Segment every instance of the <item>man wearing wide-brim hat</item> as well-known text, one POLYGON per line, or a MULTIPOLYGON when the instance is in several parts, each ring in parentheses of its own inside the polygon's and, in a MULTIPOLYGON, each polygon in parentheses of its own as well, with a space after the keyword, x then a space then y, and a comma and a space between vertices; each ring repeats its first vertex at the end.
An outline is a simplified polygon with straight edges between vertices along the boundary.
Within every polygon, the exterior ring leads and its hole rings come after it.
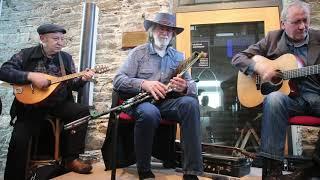
POLYGON ((196 95, 196 85, 188 72, 178 77, 172 77, 176 71, 178 66, 184 59, 183 54, 172 47, 170 43, 174 37, 182 32, 183 28, 176 26, 176 20, 174 15, 167 13, 156 13, 154 20, 144 20, 144 26, 149 36, 149 42, 134 48, 130 52, 127 59, 117 72, 113 82, 114 90, 121 94, 124 93, 137 94, 141 92, 146 92, 150 93, 157 103, 144 102, 131 109, 128 113, 132 114, 136 120, 134 131, 134 149, 139 177, 141 179, 154 178, 151 168, 150 161, 152 152, 162 150, 162 148, 152 151, 153 142, 153 138, 160 123, 161 118, 168 119, 180 123, 183 154, 183 160, 182 167, 184 175, 182 179, 197 179, 197 175, 201 175, 203 170, 202 163, 200 137, 200 121, 199 104, 196 95), (166 98, 168 90, 173 90, 174 97, 166 98))
MULTIPOLYGON (((12 57, 1 66, 0 71, 0 80, 15 84, 26 84, 22 89, 33 88, 35 92, 30 99, 36 96, 42 96, 52 89, 52 93, 42 101, 34 103, 23 100, 15 99, 12 105, 12 109, 10 112, 12 119, 16 118, 8 150, 6 165, 4 176, 4 180, 22 180, 26 179, 27 165, 29 154, 28 155, 29 143, 32 136, 38 136, 46 121, 46 117, 50 115, 55 117, 66 123, 79 119, 90 114, 87 106, 74 102, 72 94, 72 90, 77 90, 93 77, 94 72, 90 70, 86 71, 82 77, 76 78, 66 81, 61 82, 57 88, 51 86, 51 82, 48 76, 55 77, 59 77, 75 73, 75 66, 72 57, 69 53, 62 51, 64 44, 64 35, 66 31, 62 26, 54 24, 42 24, 37 29, 41 43, 35 46, 23 49, 12 57)), ((84 152, 87 124, 77 128, 75 133, 63 132, 61 140, 61 154, 64 167, 68 170, 84 174, 91 173, 92 165, 79 159, 79 154, 84 152)), ((38 175, 35 174, 33 178, 38 179, 38 175)))

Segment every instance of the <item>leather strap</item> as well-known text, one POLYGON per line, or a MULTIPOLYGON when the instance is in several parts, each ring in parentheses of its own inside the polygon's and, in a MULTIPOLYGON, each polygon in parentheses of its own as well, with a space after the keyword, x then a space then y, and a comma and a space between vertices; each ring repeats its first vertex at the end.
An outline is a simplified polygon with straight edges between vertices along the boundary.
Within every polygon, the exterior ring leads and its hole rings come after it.
POLYGON ((63 76, 67 75, 66 74, 65 68, 62 58, 60 51, 59 54, 59 60, 62 77, 63 76))

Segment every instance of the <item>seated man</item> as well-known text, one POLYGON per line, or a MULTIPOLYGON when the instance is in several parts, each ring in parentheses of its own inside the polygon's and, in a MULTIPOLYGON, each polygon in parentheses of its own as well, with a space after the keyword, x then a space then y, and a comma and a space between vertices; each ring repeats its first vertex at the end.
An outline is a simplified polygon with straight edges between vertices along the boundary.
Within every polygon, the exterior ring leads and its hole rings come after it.
POLYGON ((202 117, 211 117, 213 112, 216 110, 210 106, 209 105, 209 96, 205 95, 204 95, 201 100, 200 111, 201 118, 202 117))
POLYGON ((116 91, 126 93, 136 94, 140 92, 147 92, 151 94, 155 100, 162 100, 153 104, 149 102, 143 102, 131 109, 130 113, 135 117, 136 121, 134 129, 134 143, 138 173, 140 179, 154 178, 154 174, 151 171, 151 158, 153 139, 156 129, 159 125, 161 117, 165 119, 172 119, 176 120, 180 123, 182 147, 184 153, 182 166, 184 179, 198 179, 196 176, 202 174, 203 169, 202 164, 200 134, 200 119, 199 104, 196 95, 196 86, 189 73, 185 73, 182 77, 172 77, 176 70, 179 64, 183 59, 183 55, 172 47, 170 43, 175 36, 183 31, 183 28, 176 27, 175 16, 167 13, 157 13, 153 21, 149 20, 144 20, 144 26, 149 36, 149 42, 132 49, 127 59, 115 76, 113 84, 116 91), (166 98, 167 89, 171 89, 182 96, 175 98, 166 98), (165 86, 170 82, 170 87, 165 86))
MULTIPOLYGON (((288 4, 283 10, 281 14, 281 29, 275 31, 269 32, 266 37, 250 47, 234 56, 232 60, 232 64, 245 74, 252 75, 256 73, 261 76, 262 80, 265 82, 273 80, 278 74, 274 66, 272 66, 272 61, 255 61, 251 58, 256 55, 260 55, 270 59, 276 59, 282 55, 287 53, 291 53, 295 55, 302 66, 308 66, 320 63, 320 50, 319 46, 320 38, 320 31, 309 29, 310 21, 310 5, 302 1, 297 0, 288 4)), ((305 177, 301 177, 302 173, 295 173, 288 175, 282 175, 282 162, 284 158, 284 148, 289 117, 297 115, 307 115, 320 116, 320 76, 317 74, 294 79, 299 95, 290 96, 278 91, 272 92, 264 98, 263 107, 263 115, 261 129, 261 141, 260 154, 263 158, 263 170, 262 179, 308 179, 305 177)))
MULTIPOLYGON (((40 124, 44 120, 46 115, 50 114, 62 120, 66 123, 80 118, 89 115, 88 107, 74 102, 72 95, 72 90, 76 90, 85 84, 88 80, 92 78, 95 73, 88 69, 82 77, 63 82, 57 87, 49 97, 37 104, 24 104, 15 99, 11 108, 11 112, 12 118, 17 118, 15 122, 8 150, 4 179, 7 180, 21 180, 26 179, 25 174, 28 152, 28 144, 31 136, 39 134, 40 124)), ((6 62, 1 66, 0 73, 0 80, 15 84, 32 84, 33 87, 42 90, 50 87, 50 81, 44 76, 47 74, 54 76, 62 76, 66 74, 70 74, 75 73, 75 66, 73 61, 71 55, 61 50, 64 45, 64 35, 66 31, 62 26, 51 24, 40 25, 37 30, 40 36, 41 44, 33 47, 24 49, 14 55, 6 62)), ((87 128, 87 123, 77 129, 76 133, 64 132, 62 138, 62 156, 64 165, 66 169, 79 173, 89 173, 92 168, 91 164, 85 163, 79 159, 79 154, 83 153, 85 145, 85 139, 87 128)))

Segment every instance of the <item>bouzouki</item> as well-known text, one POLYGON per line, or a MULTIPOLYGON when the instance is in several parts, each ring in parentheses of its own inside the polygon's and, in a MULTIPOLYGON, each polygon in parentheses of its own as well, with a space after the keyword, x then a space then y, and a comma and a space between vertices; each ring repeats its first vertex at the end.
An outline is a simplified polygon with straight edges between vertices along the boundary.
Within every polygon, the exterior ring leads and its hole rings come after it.
POLYGON ((274 81, 263 82, 261 77, 259 75, 255 74, 251 76, 248 76, 239 71, 238 75, 237 90, 239 100, 242 105, 246 107, 253 107, 257 106, 263 102, 264 96, 272 92, 277 91, 283 92, 284 94, 289 95, 293 91, 290 87, 289 79, 291 79, 320 73, 320 64, 298 68, 297 60, 295 56, 291 54, 285 54, 274 60, 270 60, 262 56, 257 55, 252 58, 255 62, 262 61, 268 64, 275 68, 279 72, 280 76, 275 78, 274 81))
MULTIPOLYGON (((50 86, 44 89, 40 89, 36 87, 31 84, 27 84, 23 85, 15 84, 13 86, 13 92, 17 100, 25 104, 35 104, 40 102, 47 98, 59 85, 61 82, 69 80, 75 78, 80 77, 84 75, 86 71, 82 71, 82 72, 75 73, 67 75, 61 77, 57 77, 45 74, 44 75, 50 82, 50 86)), ((98 66, 94 69, 91 69, 96 73, 103 73, 109 70, 104 66, 98 66)))

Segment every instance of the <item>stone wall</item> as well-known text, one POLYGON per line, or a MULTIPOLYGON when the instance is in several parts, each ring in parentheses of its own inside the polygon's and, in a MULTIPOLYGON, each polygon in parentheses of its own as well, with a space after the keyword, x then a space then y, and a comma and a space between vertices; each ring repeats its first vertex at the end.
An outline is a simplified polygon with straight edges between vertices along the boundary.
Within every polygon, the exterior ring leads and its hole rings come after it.
MULTIPOLYGON (((82 7, 83 1, 79 0, 58 0, 54 1, 48 0, 30 0, 26 1, 16 0, 3 0, 3 7, 0 19, 0 65, 21 49, 35 45, 39 42, 38 36, 36 29, 41 23, 56 23, 65 27, 67 31, 66 38, 66 46, 63 50, 70 53, 78 66, 79 58, 80 39, 82 15, 82 7)), ((150 18, 154 12, 161 11, 172 11, 172 2, 167 0, 99 0, 90 2, 96 3, 99 10, 98 31, 96 59, 96 65, 100 64, 105 65, 110 68, 109 72, 96 76, 98 82, 95 84, 94 93, 94 105, 97 110, 105 110, 110 107, 111 91, 111 82, 115 72, 127 55, 129 50, 121 49, 122 36, 122 32, 143 31, 143 17, 150 18)), ((0 118, 0 177, 2 177, 10 134, 12 129, 9 125, 9 110, 13 97, 12 92, 10 87, 0 86, 0 96, 4 105, 2 114, 0 118)), ((87 150, 95 150, 101 148, 105 135, 108 117, 104 117, 99 119, 91 121, 89 125, 89 132, 87 136, 87 150)))
MULTIPOLYGON (((303 154, 309 155, 313 152, 315 143, 318 139, 318 136, 319 128, 313 127, 302 127, 302 135, 301 133, 303 148, 303 154)), ((306 2, 310 3, 312 11, 311 14, 311 28, 318 29, 320 29, 320 7, 319 0, 306 0, 306 2)))

